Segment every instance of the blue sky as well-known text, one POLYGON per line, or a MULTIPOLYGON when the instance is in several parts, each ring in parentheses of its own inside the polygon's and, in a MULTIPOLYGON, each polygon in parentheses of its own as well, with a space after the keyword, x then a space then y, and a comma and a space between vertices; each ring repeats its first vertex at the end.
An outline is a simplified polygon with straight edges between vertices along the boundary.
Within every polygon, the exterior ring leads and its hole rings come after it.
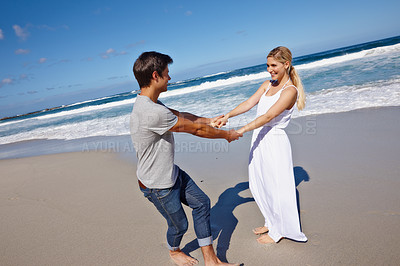
POLYGON ((133 62, 142 52, 153 50, 169 54, 175 61, 170 68, 171 82, 264 63, 267 52, 278 45, 285 45, 291 49, 295 57, 364 42, 400 35, 400 26, 398 15, 400 4, 399 0, 363 1, 313 1, 232 1, 224 0, 204 1, 185 0, 145 1, 86 1, 2 0, 0 4, 0 117, 15 115, 46 108, 138 89, 132 73, 133 62))

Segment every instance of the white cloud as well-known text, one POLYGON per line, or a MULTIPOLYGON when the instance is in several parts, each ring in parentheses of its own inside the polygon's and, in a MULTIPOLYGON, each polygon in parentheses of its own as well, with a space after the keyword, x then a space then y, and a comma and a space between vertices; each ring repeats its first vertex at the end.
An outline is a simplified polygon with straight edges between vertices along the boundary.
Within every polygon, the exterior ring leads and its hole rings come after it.
POLYGON ((30 50, 26 49, 17 49, 16 51, 15 49, 15 54, 27 54, 31 51, 30 50))
POLYGON ((110 54, 115 53, 115 50, 111 48, 107 50, 106 53, 106 54, 110 54))
POLYGON ((246 30, 239 30, 235 32, 237 33, 236 34, 239 36, 246 37, 248 35, 246 30))
POLYGON ((4 39, 4 35, 2 29, 0 29, 0 40, 3 40, 4 39))
POLYGON ((88 57, 80 60, 83 61, 90 61, 88 62, 93 61, 93 58, 92 57, 88 57))
POLYGON ((108 59, 110 55, 114 54, 114 56, 116 52, 113 48, 109 48, 106 52, 100 54, 100 57, 104 59, 108 59))
POLYGON ((127 55, 128 53, 128 52, 124 50, 119 52, 112 48, 110 48, 104 52, 99 54, 99 55, 101 58, 106 59, 110 58, 111 56, 116 57, 122 55, 127 55))
POLYGON ((56 29, 57 28, 53 27, 43 24, 44 25, 37 25, 36 28, 38 29, 42 29, 51 31, 55 31, 56 29))
POLYGON ((98 8, 92 12, 96 15, 101 15, 110 11, 112 9, 108 7, 101 7, 103 8, 98 8))
POLYGON ((24 80, 28 79, 28 75, 26 74, 21 74, 20 76, 20 80, 24 80))
POLYGON ((2 87, 4 85, 11 85, 17 83, 19 83, 21 81, 27 81, 33 79, 33 77, 30 77, 26 74, 22 74, 18 77, 13 76, 6 78, 2 78, 4 79, 0 80, 0 87, 2 87))
POLYGON ((31 34, 27 31, 27 27, 23 28, 22 28, 18 25, 13 25, 13 28, 17 37, 18 37, 22 40, 25 41, 28 37, 31 34))
POLYGON ((67 63, 71 61, 67 59, 63 59, 61 60, 60 60, 56 62, 52 63, 49 65, 48 66, 48 67, 52 67, 52 66, 64 63, 67 63))
MULTIPOLYGON (((69 26, 65 25, 57 26, 56 27, 47 25, 46 24, 38 25, 34 25, 30 23, 29 23, 24 26, 26 27, 22 27, 16 24, 11 27, 14 29, 16 36, 20 38, 23 41, 28 40, 26 39, 30 36, 30 32, 27 30, 30 28, 49 31, 55 31, 61 28, 62 29, 69 30, 69 26)), ((0 30, 0 40, 4 38, 4 36, 1 29, 0 30)))
POLYGON ((40 64, 45 63, 47 60, 47 58, 40 58, 39 61, 40 64))
POLYGON ((14 81, 10 78, 4 78, 2 81, 3 84, 12 84, 13 82, 14 81))
POLYGON ((45 24, 39 25, 28 24, 27 27, 34 27, 40 30, 55 31, 59 30, 57 29, 62 29, 69 30, 69 26, 64 24, 65 25, 57 26, 50 26, 45 24))
POLYGON ((133 48, 139 45, 145 44, 146 42, 145 40, 141 40, 135 43, 132 43, 126 46, 126 48, 131 49, 129 48, 133 48))
POLYGON ((187 16, 191 16, 192 15, 192 11, 189 10, 185 12, 186 17, 187 16))

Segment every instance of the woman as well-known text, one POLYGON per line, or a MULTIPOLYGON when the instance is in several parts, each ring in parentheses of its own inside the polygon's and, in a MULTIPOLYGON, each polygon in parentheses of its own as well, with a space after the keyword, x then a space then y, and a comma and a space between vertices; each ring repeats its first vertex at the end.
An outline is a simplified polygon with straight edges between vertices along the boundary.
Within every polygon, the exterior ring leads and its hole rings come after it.
POLYGON ((249 186, 255 200, 265 219, 264 226, 254 229, 254 233, 261 236, 256 240, 260 243, 270 243, 277 242, 283 238, 287 238, 298 241, 307 241, 306 237, 301 231, 297 207, 294 174, 290 142, 284 130, 289 123, 296 103, 299 110, 303 109, 305 105, 305 95, 300 78, 291 63, 292 55, 288 48, 280 46, 272 50, 267 57, 267 70, 271 75, 271 80, 266 80, 253 95, 224 116, 216 121, 216 127, 225 125, 228 119, 248 111, 258 103, 256 119, 238 130, 241 134, 253 130, 252 144, 249 159, 249 186))

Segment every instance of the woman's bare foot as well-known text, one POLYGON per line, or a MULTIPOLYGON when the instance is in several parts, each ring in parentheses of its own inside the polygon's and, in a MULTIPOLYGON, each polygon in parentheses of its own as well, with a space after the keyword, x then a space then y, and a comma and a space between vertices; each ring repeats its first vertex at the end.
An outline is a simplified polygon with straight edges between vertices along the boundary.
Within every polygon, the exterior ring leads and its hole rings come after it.
POLYGON ((267 234, 263 234, 265 235, 262 235, 258 238, 257 239, 258 243, 263 244, 275 243, 275 241, 267 234))
POLYGON ((253 229, 253 233, 257 235, 263 234, 268 232, 269 230, 267 227, 263 226, 264 227, 260 227, 253 229))
POLYGON ((170 251, 169 250, 171 259, 173 260, 176 265, 181 266, 189 266, 198 264, 198 261, 194 258, 191 257, 187 255, 179 249, 175 251, 170 251))

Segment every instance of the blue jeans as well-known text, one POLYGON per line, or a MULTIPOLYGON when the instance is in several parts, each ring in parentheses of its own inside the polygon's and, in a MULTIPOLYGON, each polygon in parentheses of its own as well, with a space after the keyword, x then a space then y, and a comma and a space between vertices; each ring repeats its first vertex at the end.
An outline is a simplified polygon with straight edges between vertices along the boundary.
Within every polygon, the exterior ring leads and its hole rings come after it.
POLYGON ((183 209, 182 203, 192 208, 192 212, 194 224, 194 228, 197 238, 200 247, 210 245, 212 244, 212 240, 210 224, 210 201, 208 197, 195 183, 185 171, 179 169, 178 177, 173 187, 165 189, 160 189, 140 188, 146 198, 155 205, 157 209, 167 221, 168 226, 167 237, 168 248, 173 251, 178 249, 184 234, 188 228, 188 221, 185 213, 183 209))

